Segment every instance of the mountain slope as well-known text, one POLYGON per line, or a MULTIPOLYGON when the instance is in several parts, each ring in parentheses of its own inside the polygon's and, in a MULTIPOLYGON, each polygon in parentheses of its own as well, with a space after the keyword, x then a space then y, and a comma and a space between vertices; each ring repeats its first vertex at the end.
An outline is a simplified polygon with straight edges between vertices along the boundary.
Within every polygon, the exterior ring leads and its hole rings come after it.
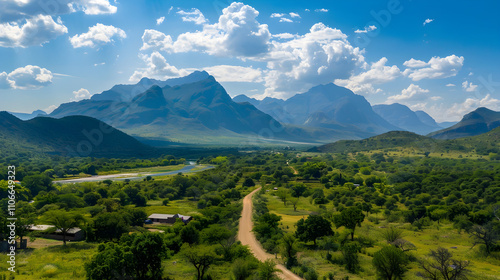
POLYGON ((433 138, 440 139, 454 139, 464 137, 479 135, 490 131, 495 128, 500 126, 500 112, 493 111, 483 107, 481 107, 470 113, 464 116, 462 120, 458 123, 448 128, 429 134, 428 136, 433 138))
POLYGON ((418 134, 425 135, 431 132, 441 129, 429 115, 422 111, 416 112, 413 111, 405 105, 395 103, 390 105, 382 104, 373 106, 373 110, 383 118, 393 125, 408 131, 410 131, 418 134))
POLYGON ((346 129, 356 131, 363 131, 368 136, 393 130, 399 129, 391 124, 375 113, 368 102, 364 97, 355 94, 348 89, 331 84, 315 86, 307 92, 302 94, 298 94, 285 101, 283 105, 283 113, 280 120, 296 124, 319 127, 333 127, 346 129))
POLYGON ((435 120, 435 119, 425 112, 420 110, 416 111, 415 112, 415 113, 422 123, 435 128, 442 129, 442 128, 435 120))
POLYGON ((3 151, 19 151, 56 154, 72 156, 129 156, 134 155, 138 156, 153 152, 153 148, 143 144, 134 138, 94 118, 82 116, 71 116, 58 119, 47 117, 38 117, 27 121, 23 121, 6 112, 0 112, 0 145, 3 151))

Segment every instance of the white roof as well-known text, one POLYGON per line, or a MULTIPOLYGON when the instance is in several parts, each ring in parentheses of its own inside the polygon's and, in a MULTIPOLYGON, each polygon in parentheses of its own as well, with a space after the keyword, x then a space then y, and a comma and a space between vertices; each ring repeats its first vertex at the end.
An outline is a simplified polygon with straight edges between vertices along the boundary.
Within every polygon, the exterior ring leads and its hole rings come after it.
POLYGON ((183 219, 183 220, 191 218, 191 216, 187 216, 179 214, 159 214, 155 213, 153 214, 152 214, 147 218, 152 219, 161 219, 178 218, 183 219))
MULTIPOLYGON (((31 225, 29 229, 29 230, 34 231, 44 231, 55 227, 52 225, 31 225)), ((67 233, 72 234, 80 231, 81 229, 77 227, 76 227, 68 230, 67 233)), ((54 232, 62 232, 60 231, 62 230, 58 229, 54 232)))

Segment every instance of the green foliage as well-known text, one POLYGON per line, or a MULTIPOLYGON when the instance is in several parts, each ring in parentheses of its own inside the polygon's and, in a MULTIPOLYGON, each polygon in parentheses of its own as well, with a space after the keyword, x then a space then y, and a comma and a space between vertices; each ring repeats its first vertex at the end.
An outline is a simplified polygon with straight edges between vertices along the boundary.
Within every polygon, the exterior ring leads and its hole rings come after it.
POLYGON ((279 279, 276 275, 276 274, 279 270, 275 268, 275 262, 269 259, 262 263, 261 263, 258 269, 258 279, 261 280, 275 280, 279 279))
POLYGON ((385 279, 390 280, 403 279, 404 274, 407 270, 407 266, 409 262, 408 257, 399 249, 393 246, 386 246, 374 254, 372 262, 377 271, 378 279, 385 279))
POLYGON ((103 213, 98 215, 94 220, 93 227, 95 230, 95 237, 99 240, 108 240, 110 241, 119 239, 123 234, 129 232, 129 222, 126 215, 116 212, 110 213, 103 213))
POLYGON ((300 219, 297 223, 297 229, 295 235, 302 241, 313 241, 314 245, 316 245, 316 239, 325 236, 329 236, 334 234, 331 227, 331 223, 320 215, 309 215, 306 220, 300 219))
POLYGON ((134 279, 157 280, 162 279, 163 269, 160 262, 168 256, 168 250, 161 236, 155 233, 145 233, 143 234, 136 234, 123 236, 117 244, 113 243, 106 243, 99 246, 97 254, 93 256, 91 260, 85 264, 85 269, 87 273, 87 279, 92 280, 100 280, 125 279, 130 278, 134 279))
POLYGON ((338 228, 342 226, 343 226, 351 231, 351 240, 355 239, 354 238, 354 233, 356 226, 360 226, 363 221, 365 217, 365 215, 363 214, 361 209, 357 207, 351 207, 345 209, 341 211, 341 213, 334 216, 334 222, 336 227, 338 228))
POLYGON ((210 246, 204 245, 192 246, 183 245, 181 252, 182 256, 191 264, 196 268, 197 272, 197 280, 202 280, 208 268, 220 258, 215 252, 215 248, 210 246))
POLYGON ((341 247, 341 251, 343 256, 343 260, 345 267, 348 271, 352 273, 356 273, 360 269, 360 265, 359 261, 358 254, 361 249, 361 246, 356 242, 345 242, 341 247))

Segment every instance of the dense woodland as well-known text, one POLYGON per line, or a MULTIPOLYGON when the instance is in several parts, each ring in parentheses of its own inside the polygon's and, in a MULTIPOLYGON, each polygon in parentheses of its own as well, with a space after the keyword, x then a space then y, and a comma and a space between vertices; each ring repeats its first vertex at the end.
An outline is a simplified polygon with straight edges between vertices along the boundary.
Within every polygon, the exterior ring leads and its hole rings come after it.
MULTIPOLYGON (((88 173, 90 166, 99 171, 181 163, 181 159, 168 156, 149 160, 130 160, 83 158, 58 158, 40 165, 35 162, 21 168, 18 211, 19 238, 41 239, 25 230, 29 224, 48 224, 64 230, 78 226, 86 231, 86 242, 71 242, 61 246, 61 251, 38 249, 22 253, 21 257, 30 260, 39 252, 61 255, 65 252, 86 252, 78 268, 64 268, 62 264, 54 262, 55 269, 38 271, 31 267, 20 267, 16 279, 28 279, 32 276, 64 279, 70 275, 75 279, 250 279, 272 279, 276 277, 273 262, 260 263, 235 239, 241 210, 241 199, 253 189, 263 187, 254 199, 254 232, 266 251, 277 255, 277 260, 305 279, 470 279, 495 279, 500 270, 500 166, 496 157, 474 158, 457 158, 380 150, 368 152, 325 154, 284 151, 251 152, 234 155, 201 157, 197 163, 216 165, 215 169, 188 175, 179 174, 163 179, 146 178, 142 181, 104 181, 95 183, 55 184, 52 179, 70 174, 88 173), (195 218, 186 225, 180 221, 171 226, 143 224, 150 213, 167 213, 173 209, 182 209, 195 218), (449 246, 448 236, 455 236, 459 246, 449 246)), ((2 197, 6 197, 7 183, 4 179, 0 184, 2 197)), ((2 209, 6 209, 7 199, 1 199, 2 209)), ((6 223, 6 214, 2 212, 2 223, 6 223)), ((14 159, 4 159, 4 164, 14 159)))

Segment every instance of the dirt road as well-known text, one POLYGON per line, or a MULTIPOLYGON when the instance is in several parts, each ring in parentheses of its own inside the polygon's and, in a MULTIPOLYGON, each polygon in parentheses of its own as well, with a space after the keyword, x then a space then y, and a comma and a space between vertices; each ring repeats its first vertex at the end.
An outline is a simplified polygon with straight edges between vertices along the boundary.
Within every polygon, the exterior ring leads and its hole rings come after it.
MULTIPOLYGON (((238 238, 243 245, 248 245, 250 249, 256 258, 261 261, 264 261, 268 259, 275 259, 274 255, 266 253, 259 242, 257 240, 252 230, 253 226, 252 217, 252 211, 253 207, 252 200, 252 196, 261 189, 260 187, 249 194, 243 199, 243 206, 242 215, 239 223, 238 238)), ((281 279, 292 280, 303 280, 293 273, 281 264, 277 264, 276 268, 282 271, 278 275, 281 279)))

